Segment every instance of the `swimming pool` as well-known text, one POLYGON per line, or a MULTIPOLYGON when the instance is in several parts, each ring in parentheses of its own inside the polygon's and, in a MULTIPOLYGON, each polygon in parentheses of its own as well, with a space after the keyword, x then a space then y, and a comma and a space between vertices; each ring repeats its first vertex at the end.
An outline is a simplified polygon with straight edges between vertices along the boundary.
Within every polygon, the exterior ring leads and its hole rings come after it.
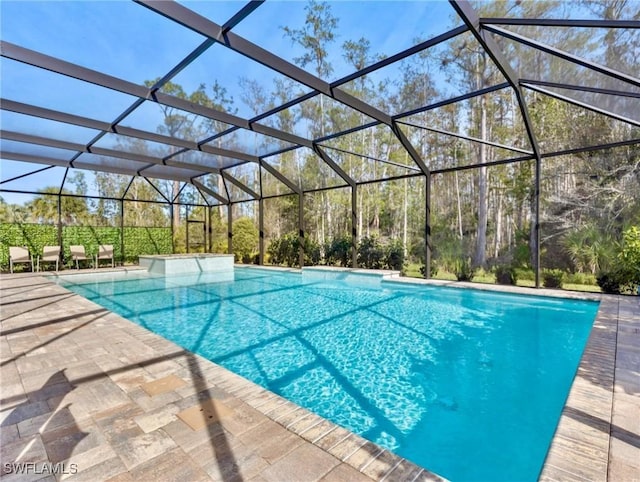
POLYGON ((235 270, 235 280, 220 282, 212 275, 161 277, 142 274, 101 274, 92 278, 76 275, 60 278, 65 287, 335 422, 451 480, 537 480, 597 310, 598 303, 386 282, 380 286, 305 278, 300 273, 244 268, 235 270))

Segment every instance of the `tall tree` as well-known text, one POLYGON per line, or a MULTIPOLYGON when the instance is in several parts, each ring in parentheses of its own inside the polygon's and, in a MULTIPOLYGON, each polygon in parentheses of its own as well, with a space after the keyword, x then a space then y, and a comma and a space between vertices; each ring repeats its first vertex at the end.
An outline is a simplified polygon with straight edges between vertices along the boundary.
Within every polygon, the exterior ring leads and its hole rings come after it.
MULTIPOLYGON (((199 140, 204 137, 206 124, 197 115, 162 104, 157 104, 163 115, 162 123, 157 128, 158 132, 170 136, 190 140, 199 140)), ((160 88, 161 92, 201 105, 211 107, 213 103, 211 99, 207 94, 205 84, 200 84, 198 88, 191 93, 187 93, 181 85, 171 82, 167 82, 160 88)), ((180 224, 180 205, 172 203, 174 232, 177 232, 180 224)), ((171 181, 170 197, 172 202, 178 195, 180 190, 180 181, 171 181)), ((225 96, 227 91, 216 83, 213 87, 214 93, 225 96)), ((144 81, 147 88, 155 85, 159 79, 144 81)), ((175 152, 176 148, 172 148, 170 153, 175 152)))
MULTIPOLYGON (((304 26, 296 30, 289 27, 281 27, 286 37, 303 49, 302 54, 293 60, 302 67, 311 66, 317 76, 327 80, 333 71, 333 67, 330 61, 329 47, 335 40, 335 32, 338 26, 338 18, 332 15, 330 3, 311 0, 305 7, 306 16, 304 26)), ((311 139, 325 136, 330 119, 326 112, 324 96, 319 94, 316 101, 307 103, 302 108, 303 115, 308 122, 311 139)), ((331 224, 331 207, 327 197, 323 192, 320 197, 320 203, 319 210, 326 214, 320 216, 320 235, 321 243, 325 245, 326 224, 331 224)))
MULTIPOLYGON (((335 42, 335 32, 338 26, 338 18, 333 16, 329 2, 319 2, 315 0, 310 0, 305 7, 306 16, 304 26, 298 30, 287 27, 282 27, 286 37, 303 49, 303 54, 293 60, 303 68, 311 65, 316 75, 327 80, 333 70, 328 49, 331 43, 335 42)), ((324 98, 320 94, 319 99, 319 116, 312 115, 313 128, 312 137, 325 136, 325 119, 324 98)))
MULTIPOLYGON (((33 200, 25 204, 25 209, 31 222, 46 224, 57 224, 58 220, 58 187, 46 187, 39 191, 40 195, 36 196, 33 200)), ((62 222, 65 224, 85 224, 89 223, 91 218, 87 204, 84 198, 72 196, 61 196, 61 206, 62 222)), ((74 194, 69 189, 63 189, 61 194, 74 194)))

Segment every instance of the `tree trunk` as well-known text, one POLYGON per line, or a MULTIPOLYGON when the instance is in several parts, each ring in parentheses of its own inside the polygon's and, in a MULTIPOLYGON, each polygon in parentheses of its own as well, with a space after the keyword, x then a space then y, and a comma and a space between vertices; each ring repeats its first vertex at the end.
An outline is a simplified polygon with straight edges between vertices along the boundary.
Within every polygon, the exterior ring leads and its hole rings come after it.
MULTIPOLYGON (((174 237, 177 238, 178 236, 178 229, 180 225, 180 205, 174 203, 172 204, 173 216, 172 215, 174 237)), ((173 181, 172 186, 172 197, 171 202, 178 195, 180 187, 180 181, 173 181)), ((175 238, 174 243, 178 240, 175 238)))
POLYGON ((362 186, 358 191, 357 202, 357 212, 358 210, 357 219, 357 238, 358 242, 360 241, 362 236, 363 230, 363 220, 364 216, 363 209, 363 197, 362 193, 366 187, 362 186))
POLYGON ((408 215, 408 182, 406 178, 404 180, 403 207, 403 237, 402 235, 403 243, 403 250, 406 258, 408 251, 407 247, 408 215))
MULTIPOLYGON (((486 241, 488 214, 488 179, 487 166, 478 168, 478 220, 476 245, 473 263, 475 267, 485 267, 486 261, 486 241)), ((486 139, 487 122, 486 117, 486 100, 483 96, 480 101, 481 118, 480 121, 480 131, 481 139, 486 139)), ((487 148, 485 144, 480 144, 480 164, 486 163, 486 150, 487 148)))
POLYGON ((502 230, 503 194, 501 189, 498 189, 498 194, 496 220, 496 225, 494 245, 494 257, 497 257, 499 255, 500 249, 502 242, 502 230))
MULTIPOLYGON (((325 203, 324 210, 326 214, 327 234, 329 238, 333 237, 332 233, 334 232, 334 228, 332 218, 332 206, 331 201, 329 197, 329 193, 324 192, 324 197, 325 203)), ((321 246, 324 247, 325 243, 324 239, 321 246)))
POLYGON ((463 238, 462 212, 460 194, 458 175, 458 171, 454 171, 455 184, 455 188, 457 204, 457 213, 459 232, 459 239, 462 240, 463 238))
MULTIPOLYGON (((324 246, 325 240, 325 218, 324 213, 320 212, 319 218, 320 224, 320 241, 324 246)), ((324 191, 321 195, 320 204, 320 206, 323 206, 324 202, 324 191)), ((323 209, 320 209, 320 211, 323 211, 323 209)))

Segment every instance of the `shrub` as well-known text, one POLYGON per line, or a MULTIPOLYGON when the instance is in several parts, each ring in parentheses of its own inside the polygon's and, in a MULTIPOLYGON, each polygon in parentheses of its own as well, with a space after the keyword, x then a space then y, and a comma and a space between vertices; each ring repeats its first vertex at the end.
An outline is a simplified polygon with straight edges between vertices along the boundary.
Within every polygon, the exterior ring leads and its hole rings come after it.
POLYGON ((513 251, 513 261, 514 265, 523 268, 531 268, 531 252, 529 244, 529 230, 516 230, 516 245, 513 251))
POLYGON ((384 264, 386 268, 392 270, 401 271, 403 267, 404 261, 404 246, 400 240, 394 240, 388 245, 384 264))
MULTIPOLYGON (((315 241, 308 237, 305 237, 303 246, 304 254, 304 261, 305 265, 309 266, 318 265, 322 258, 321 254, 320 245, 315 241)), ((299 244, 299 238, 295 244, 297 250, 299 244)))
POLYGON ((279 265, 283 264, 282 245, 282 238, 276 238, 271 241, 266 250, 271 264, 275 265, 279 265))
MULTIPOLYGON (((430 268, 430 277, 432 278, 436 276, 438 272, 438 266, 435 259, 431 259, 430 268)), ((424 264, 420 266, 419 270, 423 277, 425 277, 426 273, 426 268, 424 264)))
POLYGON ((281 237, 273 240, 268 247, 267 250, 272 264, 277 265, 286 265, 291 267, 298 263, 299 258, 298 253, 298 248, 299 244, 296 233, 287 233, 281 237))
POLYGON ((518 279, 520 280, 535 281, 535 274, 534 270, 521 268, 520 269, 516 268, 515 270, 517 278, 518 279))
POLYGON ((621 250, 609 269, 601 271, 597 277, 597 282, 604 293, 613 294, 619 294, 626 293, 633 294, 637 293, 640 285, 640 227, 636 226, 632 226, 623 232, 623 239, 621 250))
POLYGON ((463 258, 456 262, 455 270, 455 274, 458 281, 471 281, 475 275, 476 269, 472 267, 470 258, 463 258))
POLYGON ((347 236, 333 238, 325 249, 327 264, 334 265, 339 265, 344 267, 351 266, 352 262, 352 245, 351 238, 347 236))
POLYGON ((640 283, 637 277, 637 273, 634 267, 624 266, 619 266, 613 269, 599 273, 596 278, 598 284, 604 293, 611 294, 635 294, 640 283))
POLYGON ((623 232, 622 252, 619 255, 620 264, 628 271, 628 282, 630 291, 640 293, 637 288, 640 288, 640 226, 631 226, 623 232))
POLYGON ((624 279, 624 275, 619 271, 608 271, 599 273, 596 278, 598 286, 600 287, 603 293, 610 294, 619 294, 623 291, 624 279))
POLYGON ((509 266, 497 266, 495 272, 495 274, 497 283, 505 285, 515 285, 517 282, 517 275, 516 271, 513 267, 509 266))
POLYGON ((578 271, 595 273, 601 271, 607 271, 611 268, 615 268, 609 262, 615 259, 615 254, 618 248, 617 245, 610 232, 602 229, 594 224, 578 227, 564 235, 561 242, 564 247, 565 251, 569 256, 574 266, 578 271))
POLYGON ((232 244, 233 252, 236 256, 236 259, 241 260, 244 262, 251 262, 251 257, 256 250, 258 243, 258 230, 253 221, 247 217, 242 217, 233 222, 232 232, 233 232, 232 244))
POLYGON ((543 282, 543 286, 546 288, 562 288, 563 281, 564 277, 564 271, 557 269, 553 269, 551 270, 544 270, 542 274, 543 282))
POLYGON ((470 240, 466 239, 460 239, 456 236, 451 236, 447 235, 440 240, 439 241, 433 240, 434 246, 433 256, 438 259, 438 265, 442 270, 450 273, 454 273, 458 270, 458 266, 461 259, 468 256, 466 255, 471 252, 470 240))
POLYGON ((589 273, 583 273, 580 272, 576 273, 570 273, 566 274, 564 279, 565 283, 569 284, 592 285, 596 285, 596 278, 593 274, 589 273))
POLYGON ((375 237, 363 237, 358 247, 358 266, 369 269, 380 269, 383 265, 384 252, 378 241, 375 237))
MULTIPOLYGON (((299 255, 300 241, 298 235, 292 232, 286 234, 279 238, 274 239, 270 244, 267 250, 271 263, 275 265, 285 265, 290 267, 299 266, 299 255)), ((314 241, 307 237, 304 240, 303 250, 304 252, 304 261, 305 265, 315 265, 319 264, 321 257, 320 246, 314 241)))

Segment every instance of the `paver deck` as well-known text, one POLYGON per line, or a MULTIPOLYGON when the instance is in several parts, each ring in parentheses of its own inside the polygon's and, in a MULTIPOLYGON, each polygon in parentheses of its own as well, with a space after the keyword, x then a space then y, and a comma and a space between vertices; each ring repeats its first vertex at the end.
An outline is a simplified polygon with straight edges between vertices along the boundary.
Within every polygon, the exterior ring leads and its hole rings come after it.
MULTIPOLYGON (((33 273, 0 276, 0 388, 0 429, 3 482, 18 480, 104 480, 341 481, 384 481, 441 480, 435 475, 184 349, 33 273)), ((640 297, 602 296, 600 310, 541 476, 542 480, 640 480, 640 297)))

